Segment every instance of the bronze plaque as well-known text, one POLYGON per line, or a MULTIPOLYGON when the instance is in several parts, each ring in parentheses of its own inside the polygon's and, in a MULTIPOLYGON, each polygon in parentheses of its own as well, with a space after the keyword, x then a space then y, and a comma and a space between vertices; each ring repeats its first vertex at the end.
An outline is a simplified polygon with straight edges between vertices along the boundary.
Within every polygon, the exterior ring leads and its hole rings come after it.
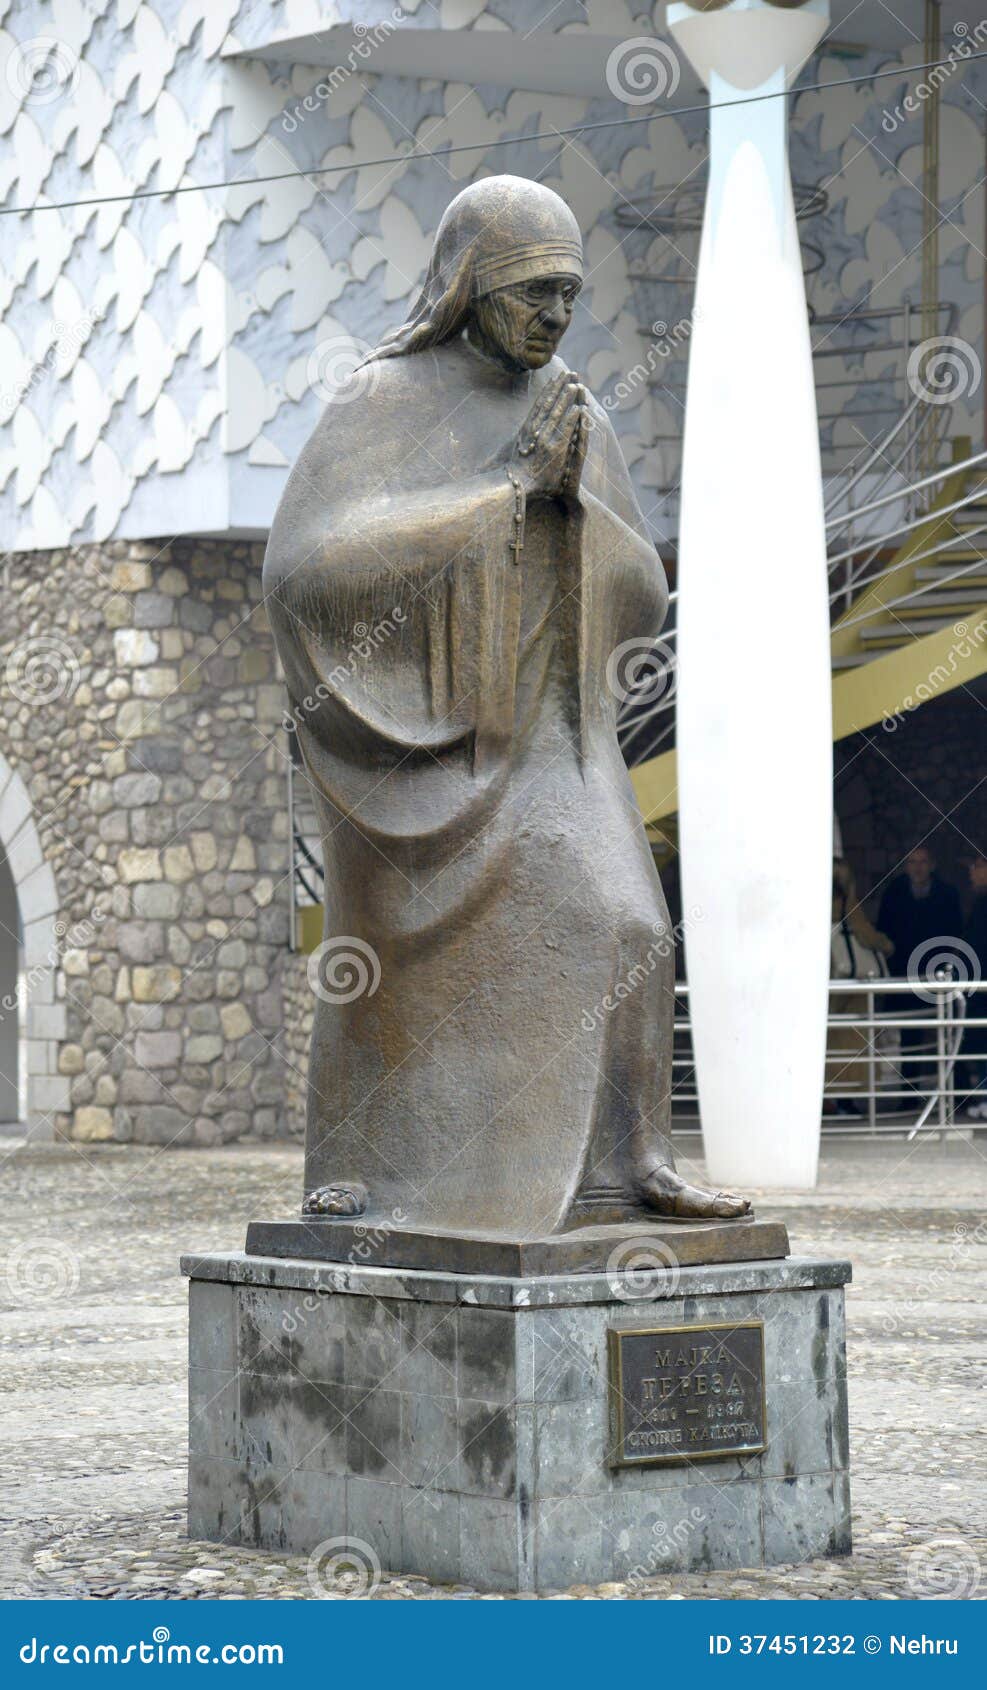
POLYGON ((609 1465, 616 1466, 675 1463, 761 1453, 765 1447, 763 1321, 749 1321, 677 1327, 608 1329, 608 1367, 610 1402, 609 1465))

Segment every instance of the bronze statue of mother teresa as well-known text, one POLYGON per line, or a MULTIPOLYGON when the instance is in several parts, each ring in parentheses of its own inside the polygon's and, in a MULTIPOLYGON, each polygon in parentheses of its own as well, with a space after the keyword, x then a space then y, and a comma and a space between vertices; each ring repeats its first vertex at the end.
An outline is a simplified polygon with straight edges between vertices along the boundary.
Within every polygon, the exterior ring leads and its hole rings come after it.
POLYGON ((386 337, 326 410, 291 476, 275 519, 265 562, 265 588, 305 767, 317 797, 325 860, 325 941, 313 958, 316 1007, 310 1066, 304 1214, 399 1217, 402 1227, 530 1240, 596 1222, 742 1217, 746 1200, 690 1186, 675 1171, 669 1137, 674 957, 664 899, 616 735, 617 699, 607 681, 608 659, 622 643, 657 637, 668 601, 663 570, 642 518, 616 437, 604 411, 557 355, 584 274, 580 229, 564 201, 539 183, 498 175, 463 189, 443 214, 423 289, 408 322, 386 337))

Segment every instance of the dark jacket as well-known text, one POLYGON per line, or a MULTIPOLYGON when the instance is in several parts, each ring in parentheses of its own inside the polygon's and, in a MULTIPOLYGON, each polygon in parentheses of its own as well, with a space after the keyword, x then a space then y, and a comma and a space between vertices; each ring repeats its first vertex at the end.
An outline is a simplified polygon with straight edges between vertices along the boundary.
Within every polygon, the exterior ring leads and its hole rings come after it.
POLYGON ((892 940, 895 948, 889 960, 890 972, 897 977, 906 977, 909 972, 909 960, 918 948, 933 938, 960 938, 964 927, 960 898, 954 886, 934 875, 927 895, 920 898, 914 896, 908 876, 903 874, 892 881, 882 896, 877 923, 878 928, 892 940))
POLYGON ((987 984, 987 891, 977 895, 972 906, 964 932, 964 938, 977 957, 980 967, 980 979, 987 984))

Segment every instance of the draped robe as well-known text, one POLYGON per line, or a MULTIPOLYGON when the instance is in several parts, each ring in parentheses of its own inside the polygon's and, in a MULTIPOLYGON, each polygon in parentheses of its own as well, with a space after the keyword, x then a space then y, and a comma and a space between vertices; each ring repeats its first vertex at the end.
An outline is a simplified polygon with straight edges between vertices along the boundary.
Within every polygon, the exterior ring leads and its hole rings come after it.
POLYGON ((596 402, 578 504, 529 497, 521 559, 513 553, 515 495, 505 470, 507 450, 540 388, 565 366, 513 376, 460 340, 366 365, 351 392, 330 403, 290 478, 273 526, 265 564, 265 590, 305 764, 317 801, 324 847, 326 960, 352 940, 380 965, 358 996, 327 989, 317 994, 309 1076, 305 1187, 360 1181, 369 1189, 369 1214, 417 1225, 533 1238, 586 1220, 640 1217, 634 1171, 672 1158, 665 1139, 671 1074, 673 956, 664 901, 616 735, 617 700, 606 673, 614 648, 658 634, 667 602, 663 570, 646 532, 612 426, 596 402))

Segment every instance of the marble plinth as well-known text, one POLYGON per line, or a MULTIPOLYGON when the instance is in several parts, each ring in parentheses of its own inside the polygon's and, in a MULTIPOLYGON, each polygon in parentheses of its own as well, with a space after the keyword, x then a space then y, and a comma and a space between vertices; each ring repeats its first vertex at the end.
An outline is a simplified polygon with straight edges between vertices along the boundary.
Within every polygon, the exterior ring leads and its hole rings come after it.
POLYGON ((843 1284, 851 1277, 847 1263, 798 1259, 683 1267, 658 1277, 657 1294, 615 1296, 615 1281, 605 1274, 512 1278, 319 1263, 236 1254, 184 1258, 190 1282, 190 1412, 189 1533, 196 1538, 300 1554, 341 1538, 368 1547, 384 1568, 492 1590, 542 1591, 674 1571, 787 1563, 850 1552, 843 1284), (616 1468, 608 1389, 607 1330, 764 1322, 764 1451, 616 1468))

